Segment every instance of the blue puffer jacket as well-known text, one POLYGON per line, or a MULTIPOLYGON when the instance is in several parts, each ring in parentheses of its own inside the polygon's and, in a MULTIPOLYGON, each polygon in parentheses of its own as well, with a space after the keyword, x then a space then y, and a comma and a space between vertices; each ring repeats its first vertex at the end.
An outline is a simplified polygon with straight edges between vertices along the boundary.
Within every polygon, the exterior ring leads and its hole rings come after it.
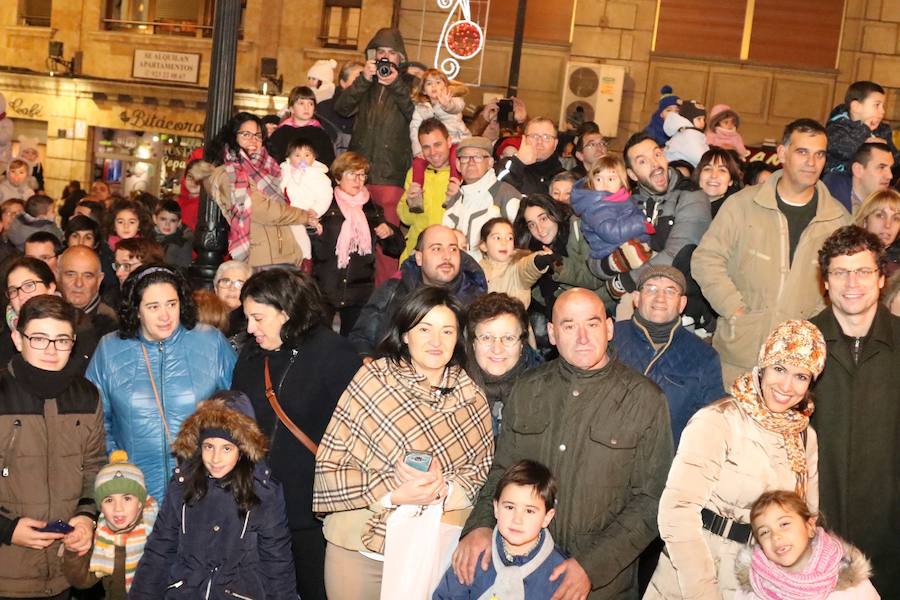
POLYGON ((199 323, 194 329, 188 330, 181 326, 163 342, 151 342, 143 338, 122 340, 115 331, 102 337, 85 375, 99 390, 102 398, 107 439, 107 450, 125 449, 132 461, 144 472, 148 492, 156 498, 164 498, 168 477, 176 463, 168 444, 141 347, 145 347, 172 439, 177 435, 182 423, 194 410, 197 404, 218 390, 229 389, 236 355, 224 336, 218 330, 199 323))
POLYGON ((623 244, 633 238, 641 242, 649 243, 650 239, 646 227, 647 218, 631 198, 625 187, 614 193, 592 190, 586 186, 586 179, 576 182, 572 190, 570 202, 573 210, 582 221, 582 230, 591 250, 591 259, 602 259, 607 257, 623 244))
POLYGON ((206 598, 212 600, 295 600, 297 596, 291 542, 281 485, 274 478, 263 460, 254 465, 253 490, 261 502, 244 515, 240 515, 231 489, 212 479, 208 480, 207 492, 201 499, 191 504, 184 503, 185 475, 176 469, 152 532, 147 542, 128 597, 133 600, 165 600, 206 598))
POLYGON ((677 448, 681 433, 694 413, 711 402, 725 396, 718 353, 694 334, 680 326, 676 326, 669 342, 659 350, 655 351, 645 330, 633 320, 623 320, 615 324, 613 341, 618 359, 629 367, 643 374, 661 387, 667 398, 672 425, 673 439, 677 448))

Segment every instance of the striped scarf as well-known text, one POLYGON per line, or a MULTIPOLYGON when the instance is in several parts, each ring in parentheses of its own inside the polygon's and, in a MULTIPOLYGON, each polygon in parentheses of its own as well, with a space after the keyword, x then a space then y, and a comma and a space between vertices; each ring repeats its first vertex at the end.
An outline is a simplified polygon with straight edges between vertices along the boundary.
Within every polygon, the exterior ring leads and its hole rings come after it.
POLYGON ((143 554, 145 544, 151 532, 158 513, 158 504, 152 496, 147 496, 142 513, 137 522, 132 528, 122 531, 113 531, 101 512, 95 534, 94 547, 90 562, 89 571, 101 577, 114 574, 116 547, 125 547, 125 590, 129 591, 138 564, 143 554))
POLYGON ((809 417, 813 411, 813 402, 809 401, 806 410, 802 412, 791 409, 781 413, 773 413, 766 405, 759 387, 759 368, 754 368, 750 373, 746 373, 734 381, 731 390, 731 394, 746 413, 764 429, 781 435, 784 440, 791 469, 794 473, 797 481, 795 490, 802 498, 806 499, 807 468, 805 446, 802 435, 809 425, 809 417))
POLYGON ((229 222, 228 249, 233 259, 246 262, 249 258, 250 250, 251 202, 251 190, 255 189, 270 198, 286 202, 280 188, 281 173, 279 165, 264 149, 251 156, 241 149, 239 155, 230 149, 226 150, 224 164, 228 178, 231 184, 233 197, 226 215, 229 222))

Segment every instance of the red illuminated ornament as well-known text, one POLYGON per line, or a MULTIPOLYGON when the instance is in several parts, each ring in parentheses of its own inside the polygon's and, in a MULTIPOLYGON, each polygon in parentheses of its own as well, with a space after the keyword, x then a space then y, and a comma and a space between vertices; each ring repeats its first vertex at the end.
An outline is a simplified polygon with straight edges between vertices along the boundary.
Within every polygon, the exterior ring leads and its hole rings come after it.
POLYGON ((477 54, 481 48, 482 42, 482 33, 480 27, 476 24, 470 21, 458 21, 449 27, 446 37, 446 47, 456 56, 463 59, 467 59, 477 54))

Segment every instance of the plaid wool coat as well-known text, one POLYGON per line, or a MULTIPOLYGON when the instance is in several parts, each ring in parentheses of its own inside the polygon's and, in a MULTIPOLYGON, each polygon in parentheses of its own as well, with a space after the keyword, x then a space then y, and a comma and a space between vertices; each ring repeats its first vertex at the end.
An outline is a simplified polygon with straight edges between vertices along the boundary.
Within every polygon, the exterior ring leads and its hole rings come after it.
POLYGON ((453 488, 444 505, 445 515, 453 511, 465 511, 466 516, 486 478, 492 462, 494 449, 490 411, 484 393, 459 366, 448 367, 440 391, 433 391, 423 375, 418 374, 408 362, 397 363, 386 357, 361 367, 340 399, 320 444, 316 459, 313 511, 327 514, 325 522, 326 539, 350 549, 383 552, 386 520, 391 511, 380 504, 383 497, 397 487, 393 468, 410 451, 430 452, 441 467, 444 478, 453 488), (344 544, 329 535, 340 522, 344 544), (347 527, 357 528, 361 525, 360 531, 347 531, 347 527))

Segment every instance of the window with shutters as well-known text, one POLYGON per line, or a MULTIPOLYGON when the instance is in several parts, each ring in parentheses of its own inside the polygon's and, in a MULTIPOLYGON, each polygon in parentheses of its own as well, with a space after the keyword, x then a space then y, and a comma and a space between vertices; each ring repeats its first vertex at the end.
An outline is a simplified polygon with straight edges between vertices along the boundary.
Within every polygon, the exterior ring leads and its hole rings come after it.
MULTIPOLYGON (((104 28, 108 30, 128 31, 136 33, 159 35, 168 35, 203 38, 211 38, 216 0, 107 0, 103 20, 104 28)), ((246 8, 246 0, 242 0, 241 6, 243 19, 243 12, 246 8)))
POLYGON ((357 49, 359 43, 358 39, 362 4, 362 0, 324 0, 322 23, 319 39, 324 47, 347 49, 357 49))
POLYGON ((721 0, 713 4, 706 0, 659 0, 653 40, 653 52, 657 54, 695 58, 733 60, 757 64, 800 66, 816 69, 836 69, 843 21, 844 0, 721 0))

